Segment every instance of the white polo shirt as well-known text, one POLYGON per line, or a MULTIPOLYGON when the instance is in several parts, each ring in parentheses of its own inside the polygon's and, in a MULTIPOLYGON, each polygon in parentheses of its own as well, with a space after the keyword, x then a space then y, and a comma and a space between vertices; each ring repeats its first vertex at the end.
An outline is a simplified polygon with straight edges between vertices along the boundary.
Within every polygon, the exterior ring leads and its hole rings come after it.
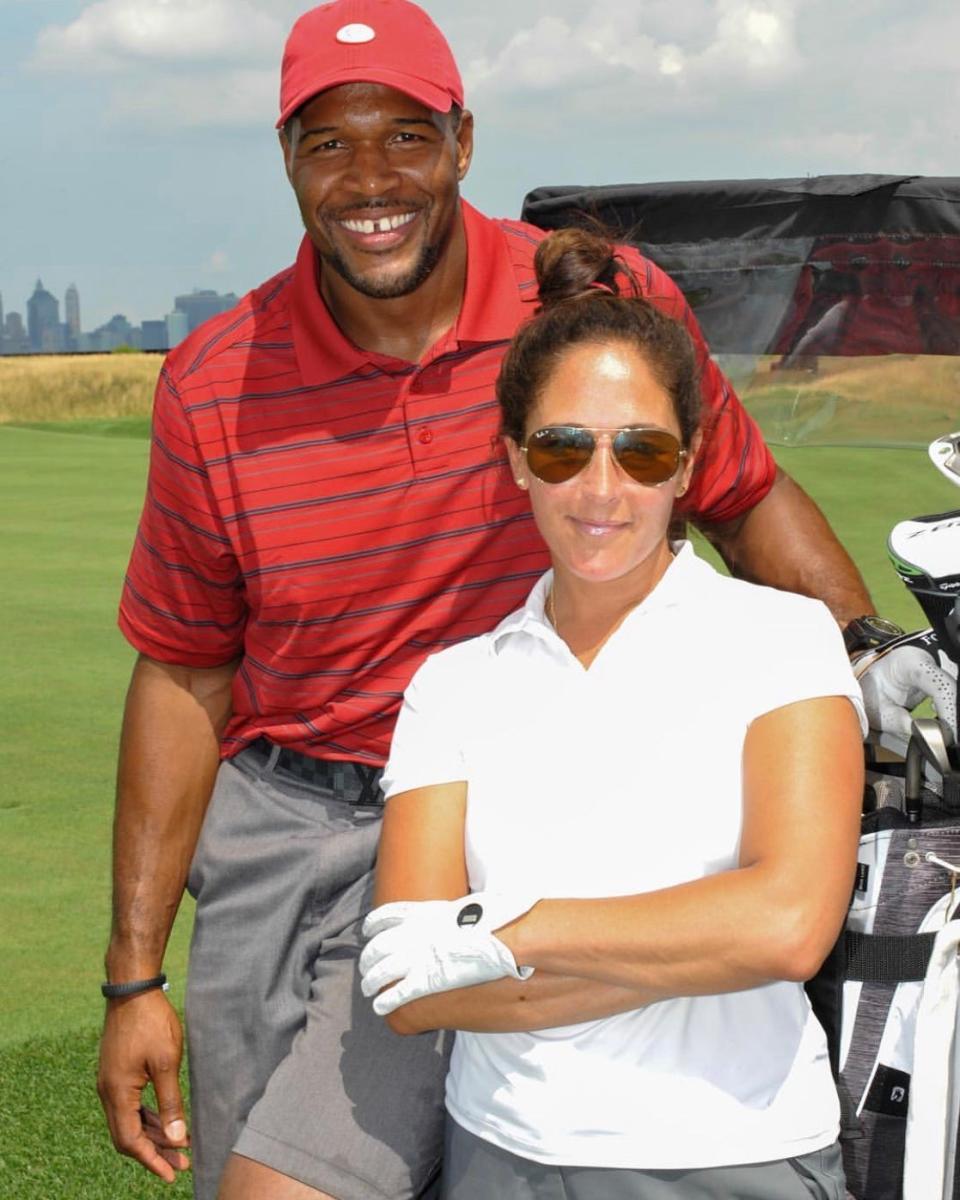
MULTIPOLYGON (((647 892, 737 867, 742 818, 741 763, 744 736, 755 717, 795 701, 829 695, 849 696, 867 732, 860 694, 835 621, 821 602, 730 579, 697 558, 685 542, 656 588, 623 622, 586 671, 546 620, 543 609, 553 573, 537 582, 524 608, 508 616, 493 632, 443 651, 425 661, 407 690, 382 786, 389 795, 440 782, 467 780, 466 851, 470 890, 526 891, 541 897, 599 897, 647 892)), ((822 1148, 836 1139, 839 1113, 823 1032, 811 1013, 802 984, 782 982, 726 995, 670 999, 608 1019, 532 1033, 458 1034, 447 1084, 447 1109, 461 1126, 511 1152, 545 1163, 651 1169, 691 1168, 775 1160, 822 1148)))

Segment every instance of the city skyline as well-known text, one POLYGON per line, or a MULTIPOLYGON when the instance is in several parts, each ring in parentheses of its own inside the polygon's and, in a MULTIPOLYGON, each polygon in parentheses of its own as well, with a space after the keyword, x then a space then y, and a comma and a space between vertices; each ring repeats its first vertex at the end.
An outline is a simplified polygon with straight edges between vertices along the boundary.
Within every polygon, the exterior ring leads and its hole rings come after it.
POLYGON ((132 322, 122 313, 114 313, 110 319, 90 331, 83 331, 79 288, 73 283, 69 284, 64 293, 64 319, 60 321, 60 302, 38 276, 34 289, 24 305, 26 316, 17 309, 7 309, 0 289, 0 356, 53 353, 109 352, 122 347, 162 352, 175 346, 204 321, 235 305, 239 297, 233 292, 221 294, 212 289, 197 289, 175 296, 173 305, 165 315, 132 322))

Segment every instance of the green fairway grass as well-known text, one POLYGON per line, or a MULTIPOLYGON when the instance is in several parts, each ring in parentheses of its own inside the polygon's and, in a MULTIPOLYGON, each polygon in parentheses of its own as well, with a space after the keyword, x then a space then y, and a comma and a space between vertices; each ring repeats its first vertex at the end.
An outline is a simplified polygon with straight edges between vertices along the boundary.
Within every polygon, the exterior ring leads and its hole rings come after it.
POLYGON ((818 502, 865 577, 879 612, 910 629, 927 625, 920 608, 893 571, 886 553, 886 539, 894 524, 909 517, 960 509, 960 489, 945 479, 930 463, 926 451, 911 450, 844 448, 773 448, 778 461, 818 502))
MULTIPOLYGON (((143 440, 81 437, 0 427, 0 530, 5 584, 0 595, 0 710, 5 715, 0 760, 4 789, 0 802, 0 899, 4 914, 2 941, 4 971, 0 973, 0 1041, 13 1041, 40 1032, 99 1020, 101 1004, 97 991, 108 919, 108 862, 115 753, 121 706, 133 655, 115 628, 115 608, 143 492, 147 442, 143 440)), ((178 963, 183 938, 179 933, 171 961, 178 963)))
MULTIPOLYGON (((109 852, 114 764, 121 706, 133 655, 115 628, 115 608, 143 494, 147 441, 122 421, 107 430, 85 420, 70 431, 0 425, 0 538, 3 586, 0 591, 0 709, 3 716, 0 768, 0 961, 0 1200, 50 1200, 59 1196, 101 1200, 163 1194, 163 1185, 116 1157, 109 1146, 93 1088, 96 1030, 103 1012, 98 990, 109 917, 109 852)), ((921 451, 806 448, 777 450, 778 459, 820 503, 868 578, 879 612, 914 628, 923 618, 886 561, 885 539, 895 520, 960 506, 960 493, 937 473, 921 451)), ((186 906, 165 963, 178 1001, 182 991, 190 911, 186 906)))
MULTIPOLYGON (((0 993, 0 1200, 42 1200, 72 1196, 101 1200, 158 1194, 164 1186, 118 1158, 109 1146, 93 1088, 96 1032, 104 1008, 98 989, 109 919, 109 853, 114 767, 120 710, 133 655, 115 628, 115 607, 143 492, 147 441, 32 431, 0 426, 0 543, 3 563, 0 599, 0 712, 4 716, 0 752, 0 993)), ((189 903, 174 933, 166 964, 177 1002, 181 999, 189 924, 189 903)))
POLYGON ((75 435, 89 435, 105 437, 119 437, 148 438, 150 430, 150 415, 135 415, 49 422, 11 422, 8 427, 47 432, 57 432, 75 435))
POLYGON ((106 1127, 94 1090, 98 1034, 92 1027, 36 1038, 4 1049, 0 1056, 0 1200, 148 1200, 162 1196, 180 1200, 193 1195, 188 1172, 172 1188, 129 1159, 118 1156, 107 1139, 106 1127))
MULTIPOLYGON (((779 464, 817 501, 863 574, 873 596, 877 611, 907 628, 918 628, 927 624, 918 605, 895 574, 886 553, 887 536, 896 522, 919 515, 960 508, 960 489, 952 485, 930 464, 925 450, 872 449, 840 447, 772 447, 779 464)), ((695 537, 698 553, 709 554, 701 538, 695 537)), ((790 531, 784 530, 784 537, 789 539, 790 531)))

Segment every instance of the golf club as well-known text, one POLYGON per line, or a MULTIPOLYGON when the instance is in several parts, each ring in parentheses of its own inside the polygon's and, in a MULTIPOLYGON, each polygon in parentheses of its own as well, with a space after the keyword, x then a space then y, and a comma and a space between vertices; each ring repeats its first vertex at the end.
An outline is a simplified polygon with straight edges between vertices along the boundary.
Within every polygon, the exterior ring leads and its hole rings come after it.
POLYGON ((923 763, 928 763, 944 782, 944 801, 947 802, 947 780, 955 774, 954 765, 950 752, 953 747, 953 737, 942 721, 928 718, 919 718, 912 721, 910 740, 906 757, 904 796, 904 809, 910 823, 918 823, 922 815, 923 763))
POLYGON ((929 457, 938 470, 952 482, 960 486, 960 431, 950 434, 944 435, 930 443, 928 450, 929 457))
MULTIPOLYGON (((888 539, 888 552, 896 571, 923 611, 936 637, 937 649, 928 650, 945 668, 949 659, 956 675, 960 666, 960 513, 960 509, 901 521, 895 526, 888 539)), ((920 820, 925 767, 943 784, 943 802, 953 808, 960 795, 960 761, 953 731, 941 721, 926 718, 913 721, 906 753, 904 805, 909 821, 920 820)), ((943 475, 960 487, 960 432, 937 438, 928 448, 929 458, 943 475)))

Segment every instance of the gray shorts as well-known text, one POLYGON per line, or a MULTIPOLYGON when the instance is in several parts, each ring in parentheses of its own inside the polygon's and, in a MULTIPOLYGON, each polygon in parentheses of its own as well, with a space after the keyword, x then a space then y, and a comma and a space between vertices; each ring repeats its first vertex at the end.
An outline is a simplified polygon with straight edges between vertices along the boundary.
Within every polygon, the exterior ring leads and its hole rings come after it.
POLYGON ((442 1200, 573 1200, 843 1200, 846 1194, 839 1144, 800 1157, 763 1163, 688 1170, 650 1171, 624 1169, 547 1166, 516 1156, 470 1133, 448 1118, 442 1200))
POLYGON ((356 966, 361 918, 372 904, 372 877, 382 809, 336 801, 329 789, 284 777, 247 752, 221 767, 190 872, 189 889, 197 901, 186 1002, 191 1081, 195 1197, 214 1200, 222 1171, 232 1150, 343 1200, 404 1200, 427 1193, 439 1171, 443 1133, 443 1089, 450 1037, 439 1033, 403 1038, 393 1034, 360 994, 356 966))

